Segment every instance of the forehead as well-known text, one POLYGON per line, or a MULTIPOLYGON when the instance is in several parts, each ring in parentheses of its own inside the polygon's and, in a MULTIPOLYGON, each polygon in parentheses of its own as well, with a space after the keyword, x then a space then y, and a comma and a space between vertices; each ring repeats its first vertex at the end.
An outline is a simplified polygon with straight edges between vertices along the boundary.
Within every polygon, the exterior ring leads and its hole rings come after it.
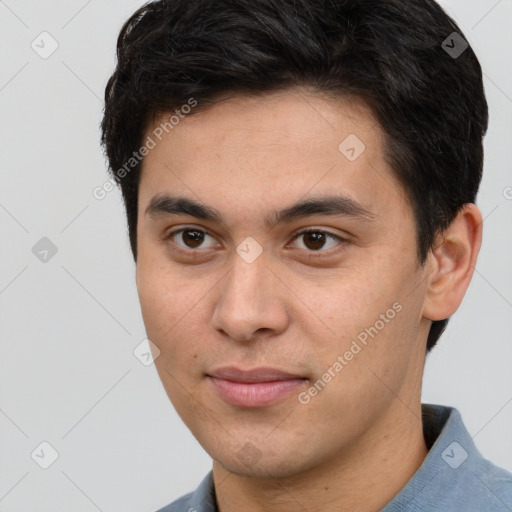
MULTIPOLYGON (((345 130, 372 144, 383 144, 381 131, 370 107, 361 98, 353 97, 343 99, 301 89, 289 90, 257 95, 238 95, 219 100, 208 108, 201 107, 196 113, 191 107, 189 114, 178 116, 167 113, 158 115, 151 120, 146 129, 147 136, 156 130, 162 132, 160 137, 172 143, 171 139, 182 145, 191 134, 193 137, 202 136, 201 147, 194 148, 199 150, 211 144, 225 148, 241 146, 245 149, 255 149, 264 151, 279 144, 300 144, 300 148, 305 152, 314 152, 319 141, 329 142, 329 134, 336 140, 345 130), (172 126, 167 123, 172 115, 172 126)), ((338 149, 337 143, 333 149, 338 149)))
POLYGON ((139 198, 141 212, 155 196, 165 192, 196 198, 220 211, 224 208, 236 208, 241 216, 250 211, 254 213, 265 204, 271 210, 308 197, 338 192, 378 211, 388 209, 391 203, 398 209, 408 207, 403 189, 394 176, 384 157, 385 137, 370 109, 360 100, 353 98, 342 100, 304 91, 287 91, 259 96, 238 96, 224 100, 205 110, 182 116, 177 124, 169 125, 169 113, 158 117, 147 127, 145 137, 155 138, 156 146, 144 157, 139 198))

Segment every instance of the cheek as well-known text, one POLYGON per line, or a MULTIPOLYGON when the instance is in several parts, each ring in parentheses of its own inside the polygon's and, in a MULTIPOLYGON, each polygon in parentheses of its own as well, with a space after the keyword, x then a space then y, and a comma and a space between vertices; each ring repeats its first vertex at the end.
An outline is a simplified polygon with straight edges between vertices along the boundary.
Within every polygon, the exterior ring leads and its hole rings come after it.
POLYGON ((149 266, 139 273, 138 290, 142 314, 147 336, 160 350, 159 357, 155 359, 155 366, 167 395, 178 413, 185 422, 189 421, 190 411, 190 399, 194 396, 200 369, 197 364, 200 348, 197 341, 201 339, 193 326, 198 325, 197 319, 193 316, 198 311, 191 306, 195 297, 188 296, 180 290, 181 280, 173 278, 167 272, 163 273, 156 267, 149 266))
POLYGON ((146 263, 142 259, 137 266, 137 289, 143 317, 148 336, 158 334, 165 329, 169 329, 172 324, 172 317, 174 313, 172 309, 173 300, 170 291, 167 286, 166 280, 161 278, 160 273, 152 264, 146 263))
POLYGON ((354 271, 347 270, 339 271, 315 283, 306 280, 297 287, 297 296, 308 298, 303 302, 297 302, 301 309, 292 313, 305 337, 314 341, 314 351, 317 364, 316 368, 321 373, 332 366, 341 355, 348 363, 339 374, 351 374, 351 378, 346 380, 349 386, 358 386, 361 379, 375 378, 367 368, 374 368, 390 374, 395 373, 397 378, 403 378, 395 371, 410 357, 416 335, 419 306, 418 301, 410 295, 406 297, 411 287, 404 288, 404 284, 408 280, 401 274, 383 271, 376 260, 375 265, 369 265, 354 271))
POLYGON ((369 321, 373 323, 381 312, 391 306, 385 295, 381 293, 370 273, 356 272, 344 269, 332 272, 320 279, 312 280, 297 281, 293 287, 297 297, 305 299, 295 302, 302 310, 295 313, 295 320, 301 322, 301 328, 306 332, 314 328, 325 337, 343 342, 354 337, 367 326, 369 321))
POLYGON ((165 265, 141 261, 137 277, 137 286, 143 319, 148 338, 156 344, 160 351, 160 356, 155 362, 158 370, 164 369, 180 379, 180 383, 184 378, 189 379, 203 368, 197 363, 209 355, 205 353, 205 347, 201 345, 209 319, 205 317, 206 294, 211 287, 210 280, 192 280, 183 273, 165 265))
POLYGON ((167 340, 172 339, 175 333, 180 327, 180 319, 185 317, 190 307, 183 291, 183 287, 180 279, 178 279, 157 262, 141 259, 137 266, 137 288, 143 319, 148 337, 162 350, 167 350, 167 340))

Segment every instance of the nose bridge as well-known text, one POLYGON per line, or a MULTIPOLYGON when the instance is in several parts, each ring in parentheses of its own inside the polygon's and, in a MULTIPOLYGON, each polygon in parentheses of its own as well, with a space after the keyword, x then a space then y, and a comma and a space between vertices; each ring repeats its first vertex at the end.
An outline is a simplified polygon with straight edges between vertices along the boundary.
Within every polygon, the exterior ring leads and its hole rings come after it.
POLYGON ((223 291, 223 298, 226 303, 232 302, 231 306, 241 306, 245 305, 249 306, 254 310, 258 307, 268 287, 268 277, 272 274, 268 267, 268 261, 262 250, 257 256, 253 247, 248 246, 247 242, 243 242, 237 248, 237 253, 233 256, 232 269, 229 273, 225 282, 225 287, 223 291))
POLYGON ((248 241, 249 248, 241 243, 234 255, 231 270, 222 281, 220 292, 213 317, 213 324, 216 329, 221 330, 230 337, 234 339, 245 340, 250 339, 256 330, 265 329, 279 331, 284 328, 286 321, 285 308, 281 307, 275 281, 276 277, 269 267, 269 263, 262 251, 254 258, 254 249, 248 241), (246 251, 239 254, 240 247, 246 251), (248 254, 252 254, 249 259, 248 254))

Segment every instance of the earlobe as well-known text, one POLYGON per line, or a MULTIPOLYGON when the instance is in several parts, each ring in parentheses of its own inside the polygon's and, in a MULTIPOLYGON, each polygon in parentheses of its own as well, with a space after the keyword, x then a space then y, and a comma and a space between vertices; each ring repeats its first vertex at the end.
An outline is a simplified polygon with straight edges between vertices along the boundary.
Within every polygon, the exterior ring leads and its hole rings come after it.
POLYGON ((446 319, 454 313, 460 305, 472 278, 482 240, 482 214, 475 204, 467 203, 461 210, 457 216, 447 229, 439 235, 434 249, 429 256, 431 260, 431 273, 428 278, 428 285, 423 310, 423 317, 433 321, 446 319))

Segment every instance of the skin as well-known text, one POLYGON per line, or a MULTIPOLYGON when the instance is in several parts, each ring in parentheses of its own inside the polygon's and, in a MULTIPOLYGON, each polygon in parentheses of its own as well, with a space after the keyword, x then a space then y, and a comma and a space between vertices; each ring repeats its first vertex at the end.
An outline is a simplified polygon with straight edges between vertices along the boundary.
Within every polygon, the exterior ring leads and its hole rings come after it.
MULTIPOLYGON (((326 98, 319 93, 297 89, 255 97, 234 97, 182 119, 144 159, 139 194, 137 285, 147 335, 161 352, 154 362, 166 391, 178 414, 213 460, 213 474, 220 512, 249 511, 378 511, 408 482, 428 454, 422 434, 420 400, 426 341, 432 320, 446 319, 456 311, 470 282, 481 242, 481 214, 476 206, 468 203, 437 241, 424 266, 417 261, 413 212, 406 195, 384 158, 385 139, 370 110, 361 101, 326 98), (301 389, 268 407, 244 408, 227 404, 217 393, 206 374, 217 368, 230 365, 245 369, 268 365, 306 378, 301 389), (263 220, 270 213, 312 196, 331 195, 337 190, 373 211, 373 218, 316 214, 268 228, 263 220), (298 401, 298 392, 307 391, 351 346, 357 335, 377 322, 396 302, 403 307, 306 405, 298 401), (207 221, 188 215, 148 215, 144 213, 153 196, 163 193, 183 196, 209 205, 221 214, 224 222, 207 221), (357 159, 350 162, 337 147, 350 134, 355 134, 367 146, 357 159), (250 264, 235 249, 252 236, 262 248, 262 253, 250 264), (347 239, 343 241, 326 237, 324 245, 296 233, 307 227, 347 239), (183 232, 167 238, 170 233, 185 228, 207 232, 202 242, 188 244, 183 232)), ((158 119, 147 130, 147 137, 158 124, 158 119)))

